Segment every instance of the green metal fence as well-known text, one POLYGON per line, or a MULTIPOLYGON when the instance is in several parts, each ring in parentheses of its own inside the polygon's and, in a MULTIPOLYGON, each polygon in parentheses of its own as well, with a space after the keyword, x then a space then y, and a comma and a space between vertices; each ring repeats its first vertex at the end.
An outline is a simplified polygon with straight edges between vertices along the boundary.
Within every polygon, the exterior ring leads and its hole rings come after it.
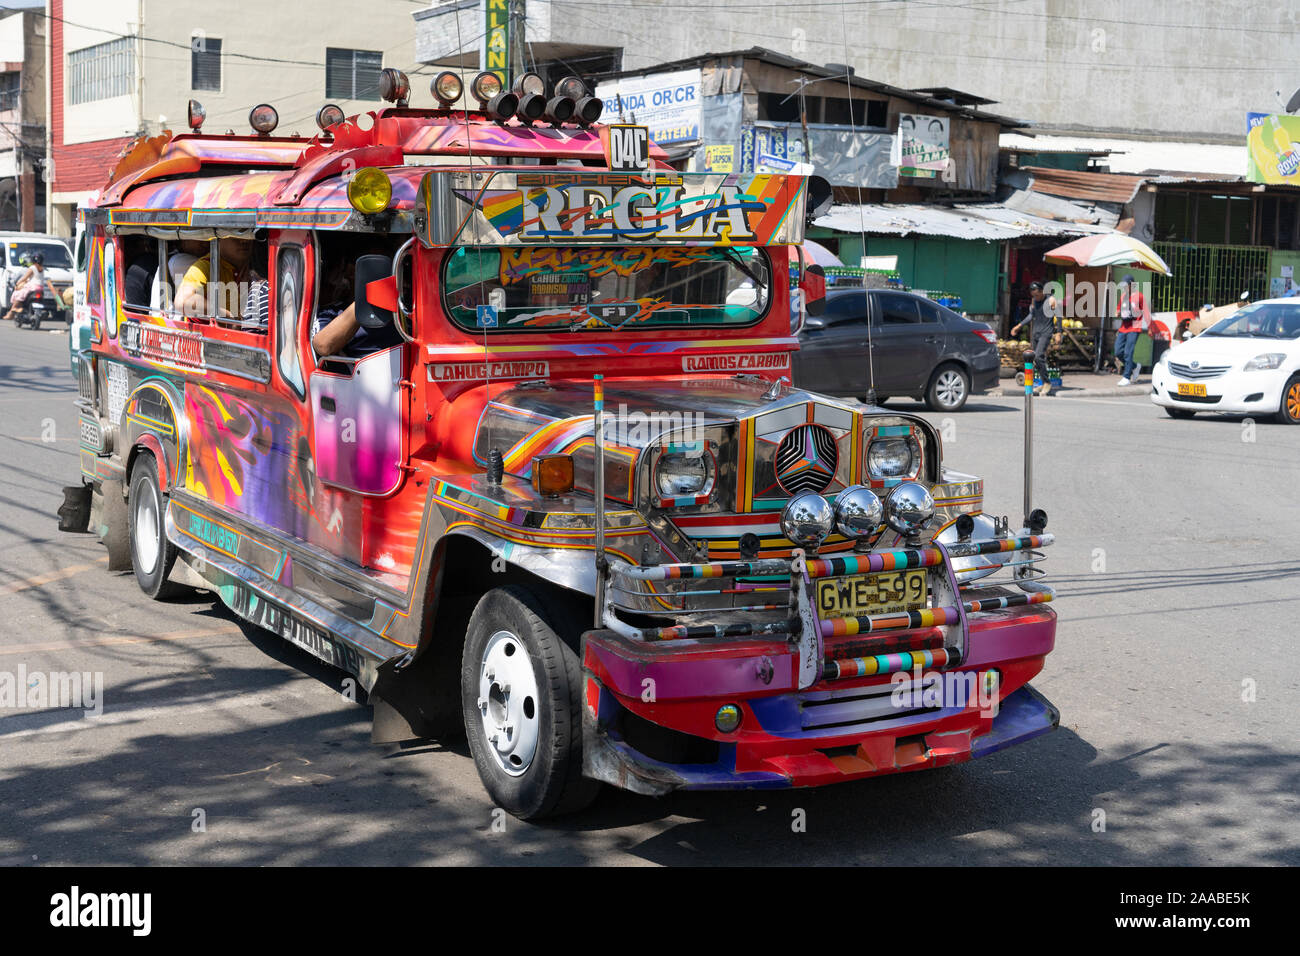
POLYGON ((1243 291, 1249 291, 1253 300, 1267 297, 1269 289, 1268 267, 1271 250, 1267 247, 1156 242, 1152 247, 1165 261, 1172 272, 1171 276, 1154 275, 1152 281, 1153 311, 1191 311, 1200 309, 1204 304, 1223 305, 1236 301, 1243 291))

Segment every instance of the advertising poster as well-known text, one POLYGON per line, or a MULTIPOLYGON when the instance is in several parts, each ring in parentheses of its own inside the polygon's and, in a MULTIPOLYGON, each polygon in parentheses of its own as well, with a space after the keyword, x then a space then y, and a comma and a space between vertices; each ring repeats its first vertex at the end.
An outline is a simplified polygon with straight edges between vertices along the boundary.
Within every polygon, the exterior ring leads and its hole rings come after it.
POLYGON ((1247 181, 1264 184, 1300 185, 1300 116, 1256 113, 1247 113, 1247 181))
POLYGON ((915 114, 900 114, 898 134, 895 140, 894 164, 899 167, 899 175, 919 178, 934 178, 947 169, 950 162, 949 135, 949 119, 944 117, 915 114))
POLYGON ((705 147, 705 171, 712 172, 730 173, 735 171, 735 163, 734 159, 735 149, 734 145, 711 145, 705 147))
POLYGON ((604 103, 603 122, 613 123, 617 122, 634 123, 648 127, 655 143, 663 145, 700 140, 701 105, 700 100, 701 71, 697 69, 643 76, 623 77, 598 83, 596 94, 604 103))

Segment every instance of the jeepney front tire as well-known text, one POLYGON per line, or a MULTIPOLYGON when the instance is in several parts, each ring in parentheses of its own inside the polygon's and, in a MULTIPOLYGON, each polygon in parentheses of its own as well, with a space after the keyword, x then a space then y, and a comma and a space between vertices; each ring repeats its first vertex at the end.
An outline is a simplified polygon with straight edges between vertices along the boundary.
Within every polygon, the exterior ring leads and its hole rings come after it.
POLYGON ((582 675, 577 655, 563 636, 574 638, 585 628, 583 622, 560 602, 543 603, 533 591, 516 584, 490 590, 477 604, 468 624, 461 666, 461 696, 464 727, 478 773, 492 800, 518 818, 529 820, 578 811, 591 804, 601 784, 582 775, 582 675))
POLYGON ((179 587, 167 579, 177 558, 177 548, 167 539, 165 530, 166 498, 160 489, 155 459, 148 453, 139 456, 132 467, 127 506, 127 525, 132 567, 141 590, 153 600, 163 600, 175 594, 179 587))

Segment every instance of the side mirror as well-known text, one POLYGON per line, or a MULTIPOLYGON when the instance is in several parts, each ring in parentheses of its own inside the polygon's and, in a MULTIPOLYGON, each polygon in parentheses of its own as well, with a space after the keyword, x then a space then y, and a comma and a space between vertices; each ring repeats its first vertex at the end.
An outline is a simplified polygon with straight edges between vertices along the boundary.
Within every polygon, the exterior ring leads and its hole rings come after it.
POLYGON ((833 190, 828 180, 820 176, 813 175, 808 178, 805 211, 806 222, 810 224, 816 219, 826 214, 830 209, 833 203, 833 190))
POLYGON ((804 293, 805 310, 810 317, 819 316, 824 312, 826 303, 826 288, 825 273, 823 267, 813 263, 807 268, 806 273, 801 279, 800 286, 804 293))
POLYGON ((393 323, 394 317, 392 306, 396 292, 391 258, 381 255, 365 255, 358 258, 356 265, 354 294, 355 314, 360 326, 369 329, 383 328, 393 323), (393 288, 391 297, 384 295, 389 285, 393 288))

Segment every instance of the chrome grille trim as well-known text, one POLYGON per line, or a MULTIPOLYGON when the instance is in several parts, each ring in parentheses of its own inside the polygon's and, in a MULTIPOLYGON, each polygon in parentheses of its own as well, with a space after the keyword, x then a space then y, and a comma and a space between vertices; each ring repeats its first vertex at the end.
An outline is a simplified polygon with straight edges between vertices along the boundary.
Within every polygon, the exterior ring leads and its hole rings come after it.
POLYGON ((1169 369, 1175 376, 1191 381, 1198 381, 1212 379, 1218 377, 1231 369, 1231 365, 1213 366, 1202 366, 1198 368, 1170 361, 1168 365, 1169 369))

